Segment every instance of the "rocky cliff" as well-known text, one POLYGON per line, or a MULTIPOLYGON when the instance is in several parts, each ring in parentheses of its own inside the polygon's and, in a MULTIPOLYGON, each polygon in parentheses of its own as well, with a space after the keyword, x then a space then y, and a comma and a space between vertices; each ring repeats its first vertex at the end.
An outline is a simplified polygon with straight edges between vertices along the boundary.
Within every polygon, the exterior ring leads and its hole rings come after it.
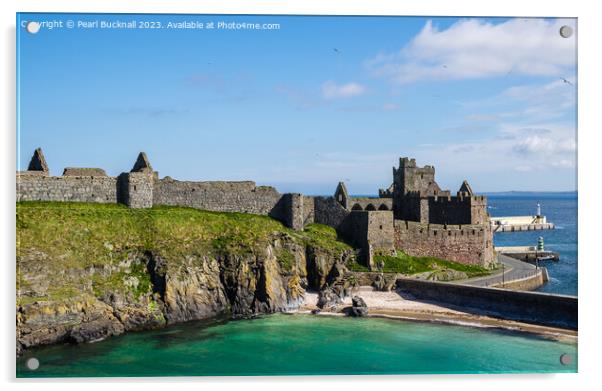
POLYGON ((61 342, 90 342, 129 331, 161 327, 174 323, 219 316, 239 318, 294 309, 301 305, 306 288, 322 289, 329 277, 354 257, 354 249, 337 240, 335 231, 325 226, 311 225, 303 232, 289 230, 276 221, 264 216, 207 212, 184 208, 155 208, 148 210, 134 210, 113 205, 47 203, 17 203, 17 350, 61 342))

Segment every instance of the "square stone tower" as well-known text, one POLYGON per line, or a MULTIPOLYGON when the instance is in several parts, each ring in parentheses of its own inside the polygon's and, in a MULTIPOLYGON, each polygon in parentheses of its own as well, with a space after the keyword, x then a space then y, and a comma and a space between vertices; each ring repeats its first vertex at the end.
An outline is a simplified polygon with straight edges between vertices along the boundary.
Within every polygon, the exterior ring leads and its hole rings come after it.
POLYGON ((155 174, 145 153, 141 151, 132 169, 129 173, 122 173, 119 177, 119 201, 131 208, 149 208, 153 206, 153 191, 155 174))

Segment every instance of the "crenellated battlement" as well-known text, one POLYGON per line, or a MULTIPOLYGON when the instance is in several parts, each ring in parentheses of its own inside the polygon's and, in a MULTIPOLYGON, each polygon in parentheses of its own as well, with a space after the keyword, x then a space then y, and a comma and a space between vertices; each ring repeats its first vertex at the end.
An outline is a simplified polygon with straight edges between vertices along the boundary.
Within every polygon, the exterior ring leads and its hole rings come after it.
POLYGON ((495 255, 493 250, 492 233, 491 228, 481 224, 477 225, 457 225, 423 224, 411 221, 394 220, 394 233, 395 247, 401 249, 409 255, 420 256, 428 256, 455 261, 460 263, 480 265, 488 268, 495 263, 495 255))

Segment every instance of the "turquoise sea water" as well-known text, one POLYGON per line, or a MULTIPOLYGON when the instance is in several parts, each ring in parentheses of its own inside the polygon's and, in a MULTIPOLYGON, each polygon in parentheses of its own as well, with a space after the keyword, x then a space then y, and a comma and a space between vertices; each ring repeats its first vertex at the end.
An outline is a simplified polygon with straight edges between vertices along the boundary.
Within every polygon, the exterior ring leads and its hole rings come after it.
POLYGON ((252 320, 195 322, 175 326, 155 331, 133 333, 91 344, 54 346, 31 351, 17 361, 17 377, 168 376, 225 375, 293 375, 481 373, 575 372, 577 368, 577 346, 515 333, 467 327, 371 318, 336 318, 324 316, 278 314, 252 320), (27 370, 25 363, 32 356, 40 361, 40 367, 35 371, 27 370), (564 353, 570 354, 574 361, 568 366, 560 365, 559 356, 564 353))

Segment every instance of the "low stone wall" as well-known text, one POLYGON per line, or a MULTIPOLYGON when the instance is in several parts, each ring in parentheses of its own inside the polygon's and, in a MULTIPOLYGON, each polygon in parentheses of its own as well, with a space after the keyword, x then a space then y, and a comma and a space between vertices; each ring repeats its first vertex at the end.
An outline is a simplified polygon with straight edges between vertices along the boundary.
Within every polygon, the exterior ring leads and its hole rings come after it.
POLYGON ((403 278, 398 278, 397 283, 398 289, 408 292, 418 299, 431 300, 457 306, 472 308, 500 318, 548 326, 572 329, 578 329, 578 301, 577 297, 534 292, 516 291, 494 288, 479 287, 437 282, 403 278))
POLYGON ((495 262, 492 240, 492 232, 488 225, 469 226, 425 224, 402 220, 394 220, 394 235, 395 247, 412 256, 429 256, 463 263, 488 267, 495 262))
POLYGON ((530 291, 538 288, 545 284, 548 280, 548 274, 546 268, 542 267, 541 269, 535 270, 530 274, 522 278, 516 279, 509 281, 505 281, 503 285, 502 284, 490 285, 494 287, 515 290, 526 291, 530 291))

